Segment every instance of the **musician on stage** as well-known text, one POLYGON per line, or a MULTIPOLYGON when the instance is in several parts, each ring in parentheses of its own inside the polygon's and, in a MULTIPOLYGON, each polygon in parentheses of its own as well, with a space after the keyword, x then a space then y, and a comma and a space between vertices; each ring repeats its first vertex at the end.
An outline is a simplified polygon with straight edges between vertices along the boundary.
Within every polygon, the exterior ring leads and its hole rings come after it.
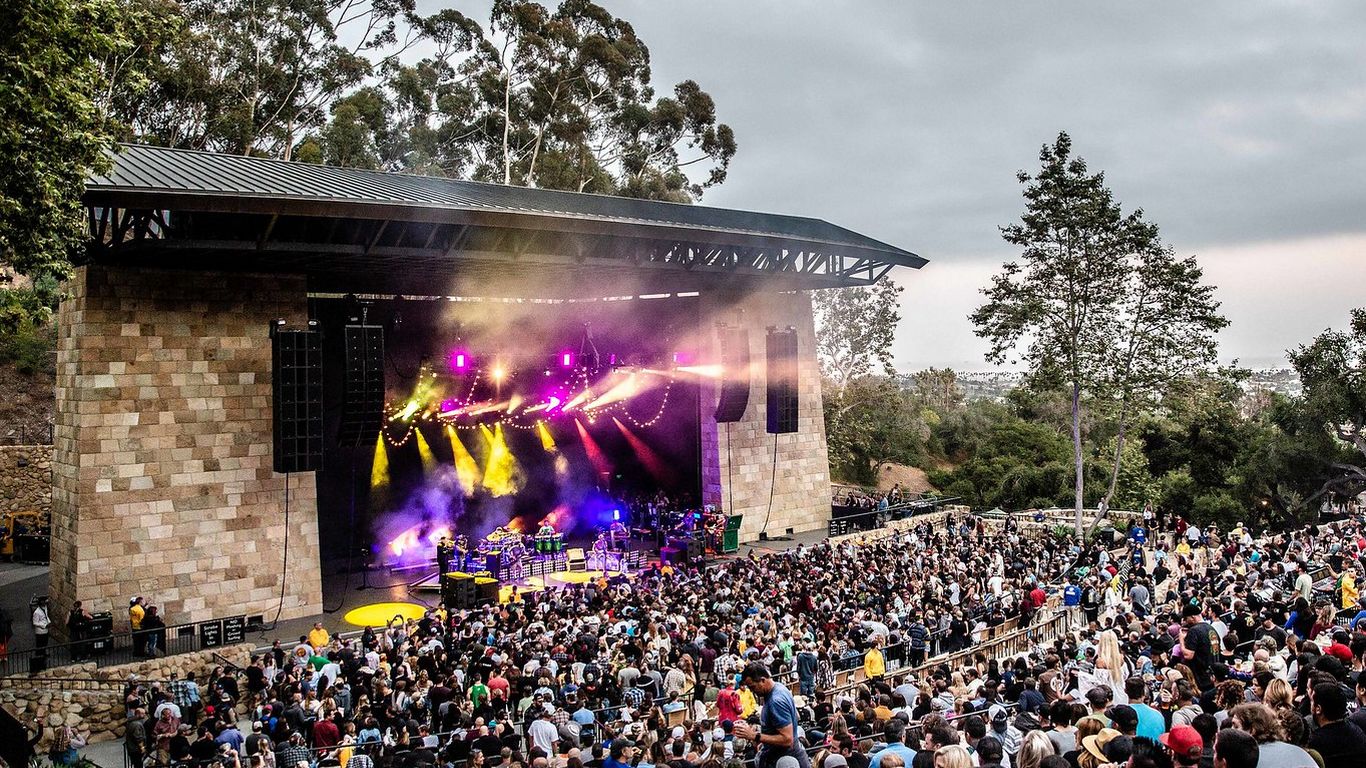
POLYGON ((607 532, 608 542, 611 549, 617 551, 624 551, 629 548, 630 532, 626 525, 619 521, 612 523, 609 527, 607 532))
POLYGON ((552 537, 556 535, 556 530, 553 524, 548 520, 543 521, 536 534, 537 538, 546 537, 552 537))

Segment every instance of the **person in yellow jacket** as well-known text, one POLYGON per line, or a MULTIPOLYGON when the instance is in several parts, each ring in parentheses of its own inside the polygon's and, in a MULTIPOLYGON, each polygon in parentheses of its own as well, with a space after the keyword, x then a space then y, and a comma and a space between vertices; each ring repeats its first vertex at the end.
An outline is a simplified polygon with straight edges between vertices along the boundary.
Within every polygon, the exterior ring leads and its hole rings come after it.
POLYGON ((141 629, 142 621, 145 615, 145 609, 143 605, 143 599, 140 595, 130 600, 130 605, 128 610, 130 626, 133 632, 141 629))
POLYGON ((758 708, 757 700, 753 692, 746 686, 741 686, 737 692, 739 697, 741 712, 741 720, 746 719, 756 712, 758 708))
POLYGON ((867 679, 872 680, 877 680, 882 678, 885 673, 885 659, 883 654, 880 649, 881 644, 881 640, 879 637, 865 655, 863 665, 864 672, 867 679))
POLYGON ((1359 592, 1356 582, 1356 572, 1350 568, 1344 571, 1340 579, 1340 586, 1341 594, 1340 603, 1342 609, 1353 609, 1357 607, 1359 596, 1359 592))
POLYGON ((308 643, 316 650, 324 648, 330 643, 330 635, 320 622, 315 622, 314 626, 307 635, 308 643))

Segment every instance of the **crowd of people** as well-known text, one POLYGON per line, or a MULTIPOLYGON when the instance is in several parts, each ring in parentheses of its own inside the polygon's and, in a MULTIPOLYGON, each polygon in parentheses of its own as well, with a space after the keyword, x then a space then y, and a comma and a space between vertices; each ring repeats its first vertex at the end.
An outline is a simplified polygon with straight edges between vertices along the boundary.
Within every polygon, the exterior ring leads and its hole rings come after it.
POLYGON ((1195 766, 1323 768, 1362 764, 1366 679, 1355 682, 1366 658, 1366 627, 1338 626, 1337 613, 1355 594, 1366 538, 1356 521, 1257 538, 1247 530, 1155 531, 1140 521, 1123 546, 1021 534, 966 515, 863 543, 823 543, 691 569, 655 568, 639 575, 514 596, 512 602, 453 614, 441 609, 345 640, 319 626, 293 644, 278 643, 243 670, 216 670, 206 679, 129 685, 126 747, 134 765, 214 765, 275 768, 467 765, 480 768, 713 768, 739 764, 768 768, 871 768, 990 766, 1195 766), (1006 659, 968 652, 936 665, 932 655, 970 649, 994 626, 1016 616, 1025 627, 1055 610, 1068 612, 1074 631, 1040 640, 1026 653, 1006 659), (857 683, 837 684, 842 670, 862 669, 857 683), (1324 592, 1307 575, 1324 568, 1324 592))

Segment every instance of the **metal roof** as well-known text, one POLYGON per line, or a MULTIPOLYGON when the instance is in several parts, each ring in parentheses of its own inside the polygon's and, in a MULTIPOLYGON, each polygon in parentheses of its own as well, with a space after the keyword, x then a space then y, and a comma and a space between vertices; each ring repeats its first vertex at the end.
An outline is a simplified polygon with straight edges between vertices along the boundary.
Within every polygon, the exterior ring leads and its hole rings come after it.
MULTIPOLYGON (((93 259, 107 258, 112 251, 130 252, 126 232, 95 231, 94 220, 110 211, 154 213, 147 226, 130 225, 129 231, 151 236, 133 238, 143 251, 171 245, 183 250, 197 242, 211 248, 223 249, 223 226, 209 239, 203 223, 213 216, 238 216, 228 231, 252 229, 253 251, 264 252, 282 217, 305 220, 352 220, 374 222, 376 228, 353 233, 366 246, 363 256, 388 255, 417 259, 442 257, 447 271, 484 234, 503 232, 502 238, 484 237, 484 252, 511 251, 514 259, 539 251, 571 250, 579 263, 605 249, 637 266, 646 250, 646 261, 683 268, 705 267, 787 275, 786 284, 816 287, 873 282, 893 266, 920 267, 928 262, 918 255, 821 220, 811 218, 356 169, 144 145, 122 145, 108 173, 88 178, 85 199, 92 212, 93 259), (182 224, 192 219, 201 223, 197 234, 182 224), (424 249, 411 247, 421 238, 424 249)), ((318 257, 338 243, 330 232, 327 241, 311 234, 318 257)), ((296 239, 290 248, 296 256, 302 248, 296 239)))

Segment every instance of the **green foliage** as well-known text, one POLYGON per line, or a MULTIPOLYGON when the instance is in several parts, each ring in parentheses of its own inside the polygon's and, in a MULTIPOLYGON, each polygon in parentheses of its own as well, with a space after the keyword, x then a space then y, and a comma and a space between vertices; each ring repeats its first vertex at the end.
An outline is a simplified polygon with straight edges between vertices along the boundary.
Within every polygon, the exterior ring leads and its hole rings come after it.
MULTIPOLYGON (((141 141, 339 165, 468 178, 517 185, 690 202, 724 179, 737 146, 732 129, 717 120, 715 102, 695 81, 685 80, 657 99, 652 85, 649 52, 630 24, 586 0, 567 0, 549 9, 537 2, 494 1, 486 26, 449 7, 423 17, 412 0, 187 0, 175 10, 183 25, 172 34, 161 34, 144 46, 152 59, 147 87, 122 90, 110 101, 127 135, 141 141)), ((150 14, 170 0, 121 0, 150 14)))
POLYGON ((6 328, 0 335, 0 363, 12 363, 19 372, 26 374, 53 374, 52 353, 55 346, 55 339, 52 327, 43 325, 31 317, 25 316, 16 323, 13 328, 6 328))
MULTIPOLYGON (((1124 510, 1141 510, 1145 504, 1156 501, 1158 485, 1150 471, 1147 459, 1140 445, 1130 441, 1125 443, 1119 453, 1120 459, 1115 493, 1113 497, 1112 508, 1124 510)), ((1101 455, 1109 455, 1115 452, 1118 439, 1114 438, 1106 445, 1101 455)))
POLYGON ((111 0, 12 0, 0 5, 0 23, 7 32, 0 40, 0 156, 5 160, 0 175, 0 275, 8 275, 7 267, 25 275, 63 275, 69 268, 70 259, 83 245, 85 226, 80 200, 88 171, 107 167, 111 141, 102 115, 92 96, 100 81, 100 62, 125 50, 130 42, 121 23, 118 4, 111 0))
POLYGON ((923 446, 929 433, 913 397, 899 387, 895 379, 884 376, 863 376, 837 392, 831 388, 831 396, 824 399, 828 446, 832 476, 843 481, 866 485, 876 484, 878 467, 885 463, 913 464, 923 457, 923 446))
POLYGON ((816 351, 822 374, 838 388, 843 388, 856 379, 880 370, 890 376, 895 372, 891 356, 891 347, 900 318, 899 298, 903 289, 890 279, 885 279, 872 286, 816 291, 812 293, 812 308, 816 332, 816 351))
POLYGON ((1066 439, 1048 426, 1024 420, 1003 406, 985 401, 973 401, 964 408, 948 415, 933 429, 934 444, 941 446, 957 465, 951 470, 929 472, 929 480, 950 495, 963 497, 974 506, 984 508, 998 506, 1008 509, 1056 505, 1065 493, 1070 452, 1066 439))
POLYGON ((1312 495, 1316 499, 1329 492, 1350 498, 1366 490, 1366 308, 1353 310, 1347 331, 1326 330, 1309 344, 1291 351, 1290 359, 1300 377, 1304 394, 1299 404, 1301 421, 1305 428, 1297 433, 1310 440, 1327 436, 1335 441, 1336 456, 1326 454, 1320 471, 1326 476, 1320 489, 1312 495))

